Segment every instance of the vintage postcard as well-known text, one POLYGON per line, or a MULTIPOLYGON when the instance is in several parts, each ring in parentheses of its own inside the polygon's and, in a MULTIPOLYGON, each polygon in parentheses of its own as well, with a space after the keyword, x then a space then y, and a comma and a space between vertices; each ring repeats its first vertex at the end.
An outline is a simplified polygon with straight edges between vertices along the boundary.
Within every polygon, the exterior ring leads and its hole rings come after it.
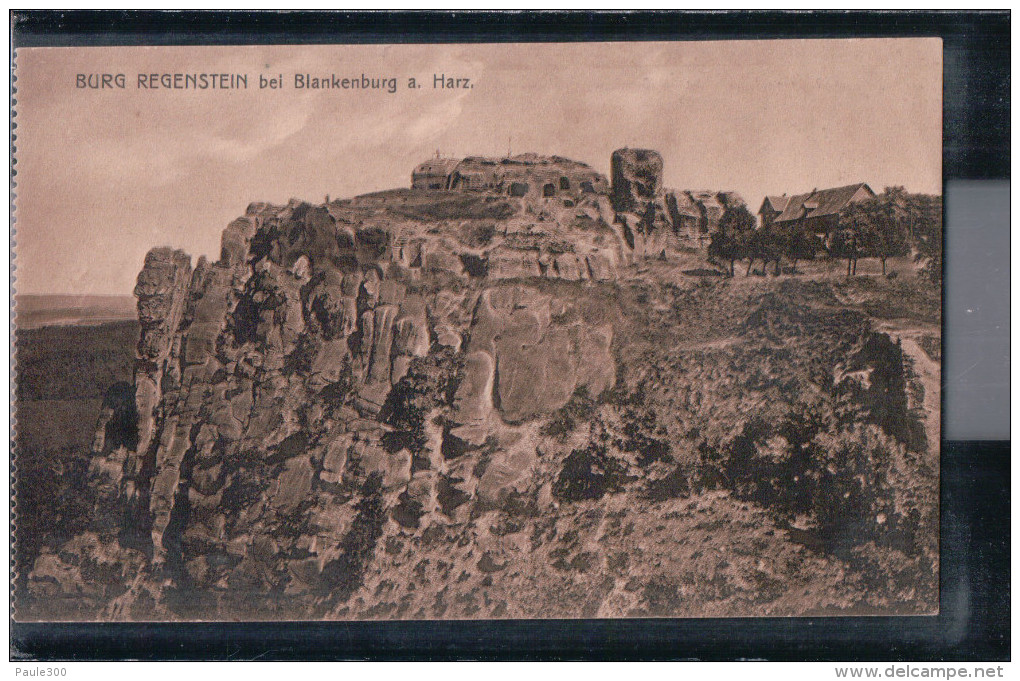
POLYGON ((13 584, 16 621, 173 621, 607 618, 934 614, 938 612, 942 217, 942 44, 938 38, 538 44, 24 48, 15 53, 16 524, 13 584))

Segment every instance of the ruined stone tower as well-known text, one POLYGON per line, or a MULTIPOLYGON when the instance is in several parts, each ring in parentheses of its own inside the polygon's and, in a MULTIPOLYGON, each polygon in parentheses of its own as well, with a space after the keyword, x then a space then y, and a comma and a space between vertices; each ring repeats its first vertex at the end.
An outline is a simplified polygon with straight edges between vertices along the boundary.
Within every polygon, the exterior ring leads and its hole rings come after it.
POLYGON ((611 196, 615 210, 622 212, 639 212, 650 202, 661 196, 663 184, 663 160, 660 154, 655 150, 625 148, 614 151, 611 158, 611 196))

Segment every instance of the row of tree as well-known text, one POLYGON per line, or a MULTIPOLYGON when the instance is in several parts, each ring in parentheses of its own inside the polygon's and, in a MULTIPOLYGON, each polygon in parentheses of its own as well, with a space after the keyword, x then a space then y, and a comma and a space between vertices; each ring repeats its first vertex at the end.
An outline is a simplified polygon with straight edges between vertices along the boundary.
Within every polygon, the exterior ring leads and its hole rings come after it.
POLYGON ((709 246, 709 258, 729 264, 729 274, 733 276, 736 261, 747 260, 747 275, 756 261, 766 269, 772 263, 778 276, 782 259, 790 260, 795 270, 798 260, 810 260, 822 255, 847 260, 847 275, 856 274, 857 261, 861 258, 878 258, 881 262, 884 275, 888 258, 914 254, 915 260, 922 263, 922 274, 934 281, 941 280, 942 264, 942 201, 940 196, 907 193, 903 187, 887 187, 883 193, 869 200, 852 203, 839 214, 837 223, 829 234, 823 236, 797 225, 772 225, 756 230, 756 219, 744 205, 727 211, 723 216, 709 246))

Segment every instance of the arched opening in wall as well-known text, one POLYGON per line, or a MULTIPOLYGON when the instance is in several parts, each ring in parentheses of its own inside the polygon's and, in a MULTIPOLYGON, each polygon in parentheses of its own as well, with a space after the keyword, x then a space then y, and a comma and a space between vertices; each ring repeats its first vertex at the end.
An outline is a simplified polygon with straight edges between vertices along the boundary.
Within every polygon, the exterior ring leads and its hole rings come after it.
POLYGON ((551 197, 555 196, 556 192, 555 185, 550 183, 544 185, 543 190, 543 197, 551 197))
POLYGON ((570 190, 570 180, 564 176, 559 179, 559 186, 561 190, 570 190))
POLYGON ((593 185, 590 181, 582 181, 580 185, 580 190, 581 188, 582 193, 595 193, 593 185))
POLYGON ((459 257, 466 272, 472 277, 485 277, 488 273, 488 265, 487 258, 472 254, 461 254, 459 257))
POLYGON ((509 194, 514 197, 522 197, 526 195, 529 191, 529 187, 528 183, 518 182, 511 183, 509 194))

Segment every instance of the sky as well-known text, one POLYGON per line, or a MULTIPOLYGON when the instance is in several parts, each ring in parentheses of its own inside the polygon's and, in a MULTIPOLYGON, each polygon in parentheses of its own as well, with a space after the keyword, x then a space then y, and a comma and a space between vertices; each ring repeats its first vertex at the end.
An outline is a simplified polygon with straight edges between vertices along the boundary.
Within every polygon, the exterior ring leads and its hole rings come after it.
POLYGON ((765 194, 795 193, 864 181, 877 191, 894 184, 930 194, 942 191, 942 47, 939 39, 867 39, 644 43, 441 45, 23 48, 16 51, 15 162, 16 289, 20 293, 130 294, 147 250, 160 245, 217 258, 221 231, 253 201, 284 203, 293 197, 316 202, 409 185, 412 168, 429 157, 535 152, 582 160, 608 175, 611 151, 624 146, 657 149, 664 158, 664 185, 670 188, 736 190, 756 212, 765 194), (137 87, 138 73, 247 73, 249 89, 146 89, 137 87), (398 90, 294 89, 294 75, 396 78, 398 90), (125 88, 77 88, 78 74, 125 74, 125 88), (469 80, 471 88, 433 89, 437 74, 469 80), (259 80, 282 76, 283 89, 259 89, 259 80), (409 90, 411 76, 422 86, 409 90))

